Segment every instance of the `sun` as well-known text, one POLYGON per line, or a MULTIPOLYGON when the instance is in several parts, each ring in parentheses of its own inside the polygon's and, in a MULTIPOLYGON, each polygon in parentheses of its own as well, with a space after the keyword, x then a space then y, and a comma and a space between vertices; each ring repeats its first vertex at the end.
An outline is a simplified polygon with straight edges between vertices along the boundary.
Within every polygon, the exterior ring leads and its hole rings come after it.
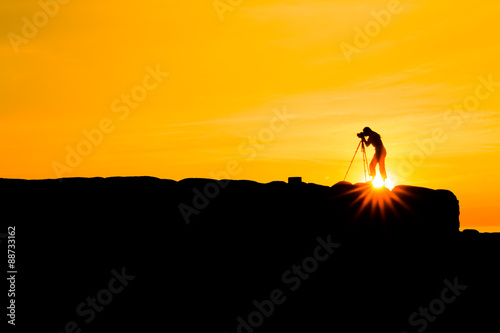
POLYGON ((385 181, 385 187, 392 191, 392 189, 397 185, 389 178, 388 177, 385 181))
POLYGON ((377 173, 376 177, 373 179, 372 184, 373 187, 379 189, 385 187, 390 190, 392 190, 393 189, 395 185, 394 184, 390 178, 387 178, 384 183, 384 181, 381 177, 380 174, 377 173))
POLYGON ((377 174, 375 178, 374 178, 372 182, 372 186, 376 188, 381 188, 385 185, 383 180, 379 174, 377 174))
MULTIPOLYGON (((398 189, 394 192, 387 187, 383 185, 376 189, 373 183, 364 184, 359 183, 354 185, 352 190, 346 192, 341 195, 347 195, 356 194, 357 198, 350 203, 349 207, 356 209, 354 221, 358 221, 358 218, 364 214, 370 214, 371 219, 375 221, 380 219, 381 223, 386 223, 387 214, 398 214, 397 205, 401 206, 410 211, 410 207, 397 195, 406 191, 403 189, 398 189)), ((375 184, 384 183, 381 181, 375 184)))

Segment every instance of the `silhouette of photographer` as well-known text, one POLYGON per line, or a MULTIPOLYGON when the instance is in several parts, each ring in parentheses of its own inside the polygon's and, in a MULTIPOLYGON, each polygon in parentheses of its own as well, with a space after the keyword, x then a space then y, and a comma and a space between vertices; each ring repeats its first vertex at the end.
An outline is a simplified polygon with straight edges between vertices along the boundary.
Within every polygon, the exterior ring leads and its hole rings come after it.
POLYGON ((381 137, 379 134, 373 131, 369 127, 365 127, 362 133, 361 138, 367 147, 371 145, 375 148, 375 153, 372 160, 369 165, 370 176, 374 179, 376 175, 376 165, 379 164, 379 171, 382 178, 385 182, 387 175, 385 167, 385 158, 387 154, 386 150, 382 142, 381 137), (368 136, 368 140, 365 140, 365 136, 368 136))

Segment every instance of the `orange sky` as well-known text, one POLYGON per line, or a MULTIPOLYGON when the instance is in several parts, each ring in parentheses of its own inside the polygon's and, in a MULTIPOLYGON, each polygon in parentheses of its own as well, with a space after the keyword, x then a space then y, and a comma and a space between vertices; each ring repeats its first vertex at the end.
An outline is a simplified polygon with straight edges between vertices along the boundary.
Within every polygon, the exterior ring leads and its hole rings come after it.
MULTIPOLYGON (((388 151, 386 164, 390 178, 396 183, 452 190, 461 202, 461 228, 475 228, 481 231, 500 231, 500 212, 496 188, 500 188, 500 136, 497 131, 500 124, 500 46, 497 42, 499 1, 339 1, 195 0, 175 1, 153 0, 136 1, 56 0, 29 1, 5 0, 0 3, 0 67, 2 75, 0 94, 1 178, 42 178, 147 175, 178 180, 190 177, 213 178, 227 173, 233 178, 267 182, 300 175, 306 181, 330 186, 343 178, 358 142, 355 134, 367 125, 381 134, 388 151)), ((346 180, 355 182, 363 180, 360 154, 346 180)))

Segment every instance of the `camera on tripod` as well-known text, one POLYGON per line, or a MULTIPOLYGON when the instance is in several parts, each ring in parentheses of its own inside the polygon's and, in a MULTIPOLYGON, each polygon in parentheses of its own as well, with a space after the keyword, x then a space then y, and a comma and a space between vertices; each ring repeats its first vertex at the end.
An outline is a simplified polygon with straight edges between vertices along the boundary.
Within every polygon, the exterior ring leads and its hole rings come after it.
POLYGON ((365 148, 365 144, 367 144, 364 138, 365 136, 364 132, 361 132, 356 134, 358 138, 362 139, 361 140, 358 145, 355 152, 350 164, 344 177, 344 182, 353 162, 360 147, 361 147, 361 150, 363 158, 363 165, 365 181, 366 182, 368 181, 367 172, 368 169, 369 171, 368 160, 366 154, 365 148))

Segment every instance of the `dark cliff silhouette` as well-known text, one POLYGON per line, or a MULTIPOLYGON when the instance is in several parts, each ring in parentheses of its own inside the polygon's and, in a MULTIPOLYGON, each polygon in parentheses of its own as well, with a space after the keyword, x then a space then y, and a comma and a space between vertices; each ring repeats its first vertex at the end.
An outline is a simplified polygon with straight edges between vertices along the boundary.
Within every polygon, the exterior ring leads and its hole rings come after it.
POLYGON ((459 203, 453 192, 408 186, 376 190, 364 184, 338 183, 330 187, 312 184, 276 182, 265 184, 248 181, 216 181, 208 179, 163 180, 146 177, 25 181, 21 180, 0 180, 2 196, 2 232, 9 225, 16 225, 19 273, 17 329, 32 328, 45 332, 76 332, 172 330, 187 332, 360 332, 373 331, 396 332, 490 332, 498 330, 500 279, 497 266, 500 249, 500 235, 459 230, 459 203), (131 280, 112 279, 125 270, 131 280), (121 280, 126 287, 115 294, 105 291, 117 289, 121 280))

